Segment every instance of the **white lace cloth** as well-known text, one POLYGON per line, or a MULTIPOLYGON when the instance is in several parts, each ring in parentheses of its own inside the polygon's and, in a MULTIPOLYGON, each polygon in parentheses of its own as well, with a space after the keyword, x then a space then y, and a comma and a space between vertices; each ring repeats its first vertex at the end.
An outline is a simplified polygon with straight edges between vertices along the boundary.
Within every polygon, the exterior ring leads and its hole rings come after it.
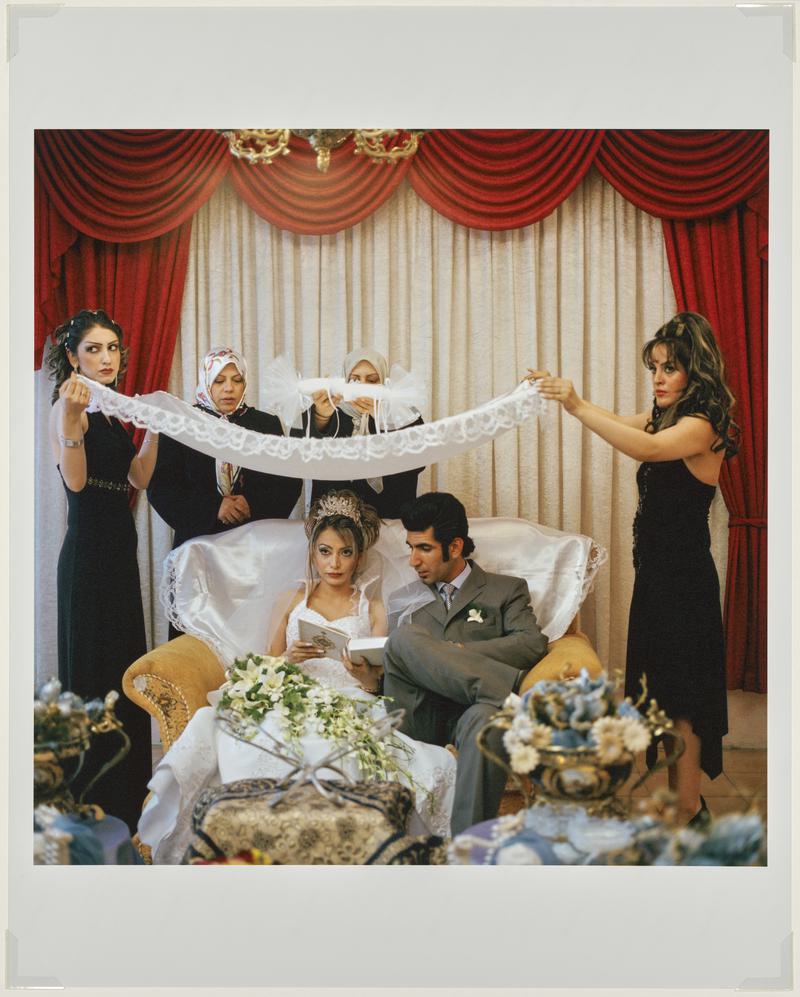
POLYGON ((79 379, 90 389, 93 405, 106 414, 160 432, 214 458, 254 470, 285 476, 323 480, 349 480, 380 477, 431 464, 456 456, 500 435, 541 412, 544 404, 534 383, 524 381, 512 391, 464 413, 387 433, 323 439, 274 436, 248 430, 212 416, 163 391, 131 398, 79 375, 79 379))
MULTIPOLYGON (((144 810, 139 825, 140 840, 152 848, 154 863, 179 863, 191 837, 191 812, 198 794, 204 788, 246 778, 271 777, 280 778, 288 773, 286 763, 230 736, 217 726, 214 720, 214 706, 220 695, 216 692, 209 695, 210 706, 197 711, 178 740, 163 758, 149 784, 153 795, 144 810)), ((456 761, 452 754, 444 748, 415 741, 396 732, 395 737, 411 748, 411 757, 398 750, 400 765, 410 773, 417 785, 415 818, 409 825, 410 834, 431 833, 448 836, 455 784, 456 761)), ((328 622, 356 638, 370 635, 369 604, 362 591, 356 613, 333 621, 328 621, 302 601, 292 610, 287 626, 287 646, 298 637, 298 622, 301 617, 316 622, 328 622)), ((323 658, 305 663, 305 671, 324 685, 365 701, 374 701, 374 717, 385 715, 385 706, 363 690, 338 660, 323 658)), ((302 754, 307 761, 314 762, 329 753, 333 744, 310 730, 301 739, 302 754)), ((260 728, 281 740, 280 725, 274 714, 268 714, 260 728)), ((353 777, 358 778, 359 772, 356 760, 350 755, 339 764, 353 777)), ((334 777, 333 773, 322 770, 322 777, 334 777)), ((264 737, 261 743, 271 746, 269 739, 264 737)))

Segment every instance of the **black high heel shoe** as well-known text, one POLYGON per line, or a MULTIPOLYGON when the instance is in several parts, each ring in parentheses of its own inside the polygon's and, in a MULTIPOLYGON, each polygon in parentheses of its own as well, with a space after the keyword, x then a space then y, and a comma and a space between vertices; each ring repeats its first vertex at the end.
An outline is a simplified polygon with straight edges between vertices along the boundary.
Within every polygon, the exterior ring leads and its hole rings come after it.
POLYGON ((701 807, 693 817, 688 822, 686 826, 690 828, 701 828, 707 825, 711 820, 711 814, 702 795, 700 797, 701 807))

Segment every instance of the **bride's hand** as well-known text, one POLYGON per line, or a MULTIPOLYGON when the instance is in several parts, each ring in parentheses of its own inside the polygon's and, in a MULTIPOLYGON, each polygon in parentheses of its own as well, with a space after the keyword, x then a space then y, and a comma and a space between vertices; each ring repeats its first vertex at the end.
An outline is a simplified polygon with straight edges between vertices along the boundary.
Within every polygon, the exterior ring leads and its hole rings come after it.
POLYGON ((365 658, 355 661, 349 658, 345 650, 342 655, 343 664, 347 670, 361 685, 364 690, 375 695, 380 691, 380 682, 384 671, 382 667, 371 665, 365 658))
POLYGON ((300 664, 305 661, 311 659, 319 658, 323 656, 323 651, 311 642, 294 641, 287 649, 284 654, 287 660, 294 664, 300 664))

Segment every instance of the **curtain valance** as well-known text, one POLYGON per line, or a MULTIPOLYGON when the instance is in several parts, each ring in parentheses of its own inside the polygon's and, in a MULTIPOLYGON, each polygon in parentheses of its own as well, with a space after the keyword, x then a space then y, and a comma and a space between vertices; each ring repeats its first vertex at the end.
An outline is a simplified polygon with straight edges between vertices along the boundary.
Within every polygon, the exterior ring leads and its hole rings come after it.
POLYGON ((230 168, 232 159, 225 139, 213 131, 173 130, 147 131, 40 130, 35 133, 35 157, 36 177, 60 216, 81 233, 110 242, 135 242, 163 235, 189 220, 211 195, 230 168))
POLYGON ((299 234, 318 235, 332 233, 354 226, 378 209, 398 187, 413 164, 413 160, 400 161, 393 165, 372 162, 362 155, 354 155, 352 140, 332 152, 330 167, 325 174, 316 167, 316 154, 307 141, 292 136, 289 146, 290 154, 269 165, 254 165, 232 157, 231 181, 235 190, 254 212, 276 227, 299 234))
POLYGON ((601 174, 629 201, 650 214, 664 219, 681 220, 705 218, 725 212, 750 196, 768 182, 769 138, 767 131, 643 131, 607 131, 596 156, 596 165, 601 174))
POLYGON ((442 215, 466 227, 494 230, 524 227, 545 217, 569 196, 588 171, 603 141, 603 131, 494 131, 433 131, 424 136, 408 177, 416 193, 442 215))
POLYGON ((655 216, 676 219, 700 218, 720 213, 754 194, 766 182, 768 170, 768 132, 753 131, 432 130, 424 136, 415 157, 388 167, 353 154, 352 139, 333 153, 327 174, 316 170, 314 151, 304 140, 292 138, 290 154, 269 165, 254 165, 231 157, 225 138, 213 131, 89 131, 49 130, 35 132, 36 177, 60 216, 80 232, 109 241, 132 242, 162 235, 189 219, 229 171, 237 191, 256 213, 277 227, 303 234, 326 234, 352 226, 377 209, 406 176, 420 197, 450 220, 475 228, 510 229, 532 224, 549 214, 571 193, 593 163, 627 199, 655 216))

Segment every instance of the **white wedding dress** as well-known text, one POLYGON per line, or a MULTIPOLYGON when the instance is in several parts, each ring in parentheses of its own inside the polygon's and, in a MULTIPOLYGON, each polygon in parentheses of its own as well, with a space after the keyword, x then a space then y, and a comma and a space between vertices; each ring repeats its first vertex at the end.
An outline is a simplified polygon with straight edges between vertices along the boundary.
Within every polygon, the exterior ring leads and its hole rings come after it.
MULTIPOLYGON (((204 788, 246 778, 284 777, 289 769, 285 762, 229 735, 215 721, 215 707, 220 695, 219 691, 209 694, 210 706, 199 709, 157 768, 149 785, 152 795, 143 812, 138 829, 140 840, 151 848, 154 863, 178 864, 191 838, 191 814, 197 796, 204 788)), ((415 782, 416 809, 408 831, 413 834, 432 833, 448 836, 455 784, 456 759, 446 748, 418 742, 396 731, 393 736, 410 748, 409 754, 398 750, 398 760, 415 782)), ((299 619, 336 626, 353 637, 370 636, 369 601, 361 590, 354 614, 330 621, 306 605, 305 597, 290 613, 286 635, 287 646, 298 639, 299 619)), ((364 691, 338 659, 322 658, 305 662, 302 669, 321 684, 365 701, 374 701, 373 713, 376 718, 386 713, 384 703, 364 691)), ((335 745, 309 730, 300 740, 304 760, 314 763, 329 753, 335 745)), ((269 713, 260 727, 282 741, 279 722, 274 713, 269 713)), ((359 776, 357 763, 352 755, 336 763, 355 779, 359 776)), ((271 748, 270 739, 258 734, 256 740, 271 748)), ((322 770, 323 778, 334 774, 322 770)))

